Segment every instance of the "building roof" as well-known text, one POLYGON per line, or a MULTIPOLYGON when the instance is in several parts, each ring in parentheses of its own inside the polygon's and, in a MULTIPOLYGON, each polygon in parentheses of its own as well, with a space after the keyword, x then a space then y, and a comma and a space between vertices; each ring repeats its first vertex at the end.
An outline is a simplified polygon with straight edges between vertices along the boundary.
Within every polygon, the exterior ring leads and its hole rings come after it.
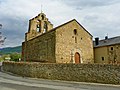
POLYGON ((81 24, 75 19, 73 19, 63 24, 56 27, 49 31, 55 30, 69 23, 73 21, 75 21, 86 31, 89 35, 93 37, 81 24))
MULTIPOLYGON (((36 37, 38 37, 50 32, 54 31, 63 26, 72 22, 73 21, 77 22, 88 34, 92 37, 93 37, 81 24, 75 19, 73 19, 69 21, 56 27, 47 32, 42 34, 38 36, 36 37)), ((37 38, 35 37, 33 38, 28 41, 35 39, 34 38, 37 38)))
POLYGON ((111 38, 100 40, 99 39, 99 43, 100 44, 96 45, 94 40, 94 47, 100 47, 113 45, 118 44, 120 44, 120 36, 118 36, 116 37, 111 38))

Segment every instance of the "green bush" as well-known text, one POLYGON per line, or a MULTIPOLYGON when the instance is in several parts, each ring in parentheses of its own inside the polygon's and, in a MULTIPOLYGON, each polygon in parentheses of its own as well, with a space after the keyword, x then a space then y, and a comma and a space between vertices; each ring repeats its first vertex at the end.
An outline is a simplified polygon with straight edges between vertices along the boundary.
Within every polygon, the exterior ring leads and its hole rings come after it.
POLYGON ((10 61, 16 61, 16 62, 20 60, 21 56, 21 54, 19 53, 13 53, 11 54, 10 55, 10 59, 11 57, 10 61))

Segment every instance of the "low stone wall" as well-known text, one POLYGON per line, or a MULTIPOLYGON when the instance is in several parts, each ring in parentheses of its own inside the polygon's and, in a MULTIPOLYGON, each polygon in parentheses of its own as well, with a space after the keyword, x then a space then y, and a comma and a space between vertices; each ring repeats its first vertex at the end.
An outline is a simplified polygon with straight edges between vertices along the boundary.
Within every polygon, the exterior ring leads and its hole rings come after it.
POLYGON ((120 84, 120 65, 104 64, 51 64, 53 63, 47 64, 27 62, 3 62, 3 70, 9 72, 23 76, 37 78, 51 79, 58 80, 76 81, 81 82, 90 82, 99 83, 116 84, 120 84))

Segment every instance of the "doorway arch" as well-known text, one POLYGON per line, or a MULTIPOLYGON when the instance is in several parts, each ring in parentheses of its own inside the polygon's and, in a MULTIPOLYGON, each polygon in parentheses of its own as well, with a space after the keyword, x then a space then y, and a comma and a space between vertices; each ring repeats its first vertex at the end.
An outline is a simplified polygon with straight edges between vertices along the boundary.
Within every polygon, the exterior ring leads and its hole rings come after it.
POLYGON ((74 59, 75 57, 75 63, 78 63, 76 64, 81 63, 80 56, 81 55, 77 52, 76 51, 75 55, 74 59))

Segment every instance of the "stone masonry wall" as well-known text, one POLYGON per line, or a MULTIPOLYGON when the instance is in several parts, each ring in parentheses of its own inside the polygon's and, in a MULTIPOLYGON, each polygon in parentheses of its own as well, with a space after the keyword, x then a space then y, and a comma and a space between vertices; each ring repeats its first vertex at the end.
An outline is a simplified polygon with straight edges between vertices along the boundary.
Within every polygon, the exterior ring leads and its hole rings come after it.
POLYGON ((50 62, 55 63, 55 31, 52 31, 48 33, 44 33, 44 34, 37 37, 33 39, 23 43, 22 46, 23 47, 22 50, 23 48, 22 53, 25 55, 22 55, 22 57, 23 61, 27 61, 40 62, 50 62))
POLYGON ((120 45, 118 44, 114 45, 108 46, 108 59, 109 61, 107 62, 112 63, 120 63, 120 45), (111 49, 112 48, 114 49, 111 49))
POLYGON ((56 62, 59 63, 75 63, 75 54, 77 51, 80 55, 80 62, 83 63, 94 63, 93 49, 93 45, 92 36, 83 29, 83 27, 81 27, 74 19, 73 21, 69 23, 64 25, 65 26, 59 27, 56 31, 56 62), (74 31, 74 30, 76 30, 76 35, 74 31))
POLYGON ((56 80, 65 80, 70 81, 87 82, 102 83, 113 84, 120 84, 120 65, 104 64, 54 64, 50 63, 48 64, 44 64, 33 62, 35 63, 25 62, 3 62, 3 70, 9 72, 23 76, 31 77, 36 78, 40 78, 56 80))

